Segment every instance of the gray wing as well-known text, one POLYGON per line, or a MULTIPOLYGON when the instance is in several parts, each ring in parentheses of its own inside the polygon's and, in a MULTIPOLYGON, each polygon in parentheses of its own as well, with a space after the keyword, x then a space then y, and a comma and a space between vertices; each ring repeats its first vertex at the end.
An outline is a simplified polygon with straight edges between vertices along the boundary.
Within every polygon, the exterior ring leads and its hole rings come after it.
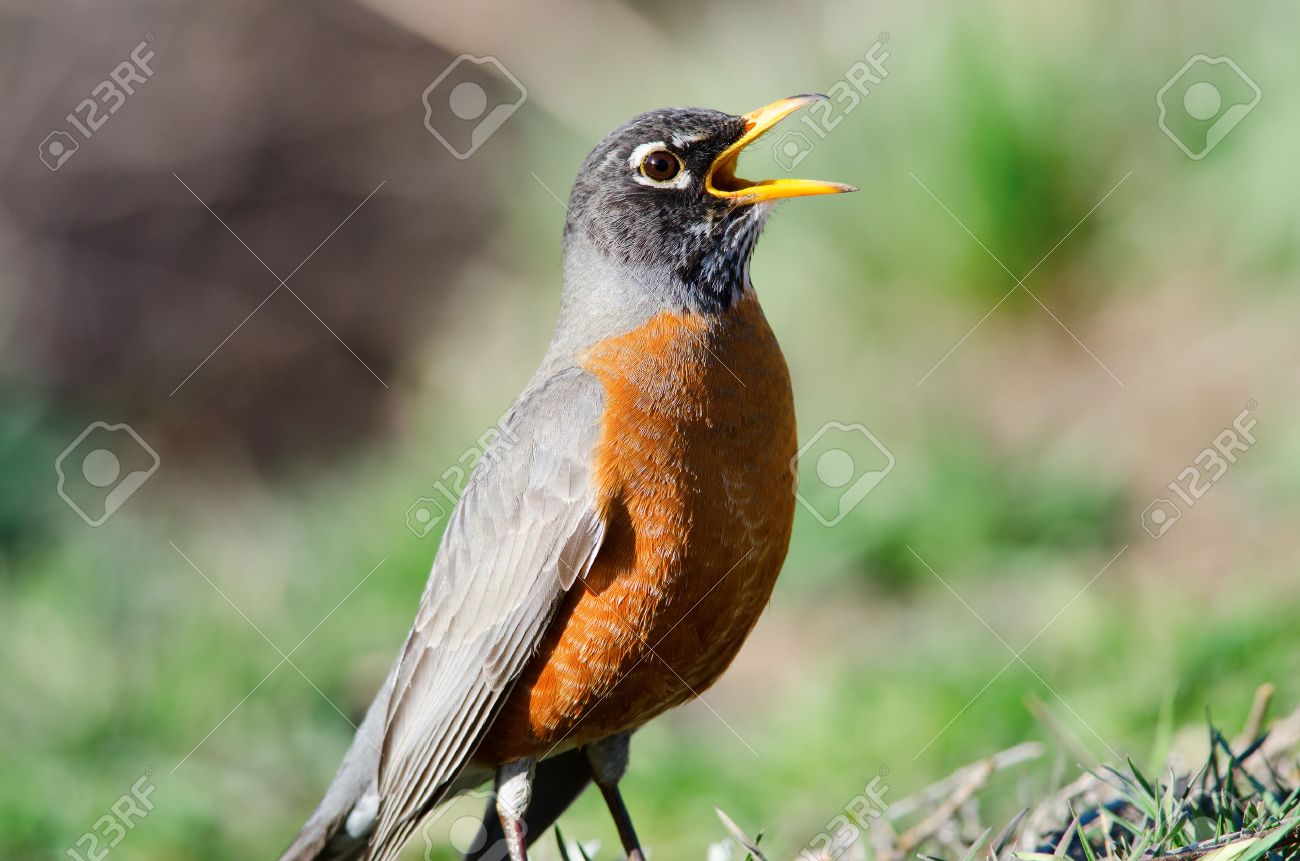
POLYGON ((540 640, 564 591, 590 568, 605 532, 590 473, 603 410, 603 387, 583 371, 570 367, 529 388, 508 415, 500 437, 482 459, 447 527, 412 629, 399 660, 386 719, 379 774, 379 816, 368 856, 372 861, 393 859, 424 815, 441 798, 486 731, 498 705, 540 640))

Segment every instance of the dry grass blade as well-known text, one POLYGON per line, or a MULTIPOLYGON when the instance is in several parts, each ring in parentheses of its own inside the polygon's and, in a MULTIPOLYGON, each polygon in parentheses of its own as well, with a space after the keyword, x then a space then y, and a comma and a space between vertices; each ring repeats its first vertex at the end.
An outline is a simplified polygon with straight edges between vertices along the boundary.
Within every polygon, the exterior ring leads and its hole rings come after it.
POLYGON ((932 784, 922 791, 890 805, 886 815, 889 820, 895 821, 941 801, 952 794, 955 787, 965 784, 973 772, 978 772, 991 763, 993 771, 1000 771, 1041 757, 1044 751, 1043 745, 1037 742, 1026 742, 1002 751, 989 757, 958 769, 947 777, 932 784))
POLYGON ((1242 856, 1249 851, 1252 857, 1259 857, 1276 847, 1289 851, 1288 856, 1300 852, 1300 822, 1292 820, 1269 830, 1261 832, 1238 832, 1219 839, 1167 854, 1150 856, 1149 861, 1194 861, 1201 858, 1211 861, 1247 861, 1242 856))
POLYGON ((1249 714, 1241 732, 1233 741, 1233 747, 1237 749, 1243 748, 1260 736, 1276 690, 1276 686, 1271 683, 1265 683, 1256 690, 1249 714))
POLYGON ((754 861, 767 861, 758 846, 758 840, 749 837, 722 809, 714 807, 716 814, 735 840, 753 857, 754 861))
POLYGON ((896 851, 901 855, 909 854, 931 837, 935 835, 941 826, 950 821, 961 807, 979 790, 986 786, 988 779, 995 771, 994 763, 990 760, 985 760, 975 769, 967 772, 962 782, 954 787, 948 798, 918 824, 904 832, 896 841, 896 851))
POLYGON ((1028 808, 1022 808, 1012 820, 1008 822, 989 846, 988 861, 998 861, 1001 854, 1007 847, 1028 812, 1028 808))

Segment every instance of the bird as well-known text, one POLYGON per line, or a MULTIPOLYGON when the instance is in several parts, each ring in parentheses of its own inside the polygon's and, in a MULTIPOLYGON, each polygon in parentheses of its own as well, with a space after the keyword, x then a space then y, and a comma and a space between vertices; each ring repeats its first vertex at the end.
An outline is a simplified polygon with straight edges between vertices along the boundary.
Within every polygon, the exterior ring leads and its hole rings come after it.
POLYGON ((476 846, 466 857, 526 860, 528 847, 592 781, 604 795, 628 861, 646 857, 619 791, 633 730, 710 687, 730 664, 766 606, 786 557, 794 521, 795 412, 789 370, 750 280, 750 255, 777 200, 857 190, 843 183, 787 178, 747 181, 735 173, 741 152, 796 110, 827 96, 801 93, 739 116, 705 108, 668 108, 641 113, 607 135, 582 162, 568 201, 562 243, 562 292, 555 330, 539 368, 504 417, 495 438, 475 467, 445 528, 410 632, 324 797, 280 861, 392 861, 430 812, 456 795, 493 783, 476 846))

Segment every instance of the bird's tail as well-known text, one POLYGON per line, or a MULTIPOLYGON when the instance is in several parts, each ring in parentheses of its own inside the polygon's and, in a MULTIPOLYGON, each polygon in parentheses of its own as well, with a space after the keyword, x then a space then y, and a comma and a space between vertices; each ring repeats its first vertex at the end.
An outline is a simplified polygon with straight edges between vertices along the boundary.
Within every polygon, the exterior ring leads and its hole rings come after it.
POLYGON ((397 667, 395 663, 371 705, 323 799, 278 861, 353 861, 363 856, 378 806, 377 777, 386 716, 397 667))
MULTIPOLYGON (((590 771, 584 752, 574 749, 540 762, 535 778, 533 800, 525 814, 526 840, 529 845, 542 836, 590 783, 590 771)), ((321 814, 327 806, 322 804, 279 861, 359 861, 366 857, 369 832, 354 836, 349 834, 343 820, 332 821, 321 814)), ((477 848, 466 856, 466 861, 500 857, 498 848, 504 837, 494 803, 490 797, 483 813, 480 837, 472 843, 477 848)), ((487 778, 481 771, 461 778, 449 794, 471 788, 487 778)))
MULTIPOLYGON (((385 720, 396 671, 395 665, 368 711, 323 799, 278 861, 359 861, 366 856, 379 805, 378 772, 385 720)), ((590 771, 584 751, 573 749, 539 763, 534 783, 533 798, 525 817, 527 840, 530 844, 544 833, 590 782, 590 771)), ((467 769, 447 788, 443 797, 448 798, 482 784, 492 775, 478 769, 467 769)), ((485 848, 495 846, 502 837, 500 824, 493 804, 490 800, 483 816, 484 839, 476 844, 485 848)))

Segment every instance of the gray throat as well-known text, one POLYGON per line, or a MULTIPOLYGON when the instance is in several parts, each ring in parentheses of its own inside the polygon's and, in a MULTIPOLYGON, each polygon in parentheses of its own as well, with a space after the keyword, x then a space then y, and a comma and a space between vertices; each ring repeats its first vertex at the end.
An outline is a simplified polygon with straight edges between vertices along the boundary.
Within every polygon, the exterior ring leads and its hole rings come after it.
POLYGON ((571 357, 601 340, 633 330, 663 310, 714 315, 725 311, 751 291, 749 259, 770 207, 760 203, 732 221, 720 243, 687 260, 671 260, 657 265, 619 259, 599 245, 598 238, 585 230, 568 231, 564 242, 563 291, 555 332, 547 358, 571 357))

